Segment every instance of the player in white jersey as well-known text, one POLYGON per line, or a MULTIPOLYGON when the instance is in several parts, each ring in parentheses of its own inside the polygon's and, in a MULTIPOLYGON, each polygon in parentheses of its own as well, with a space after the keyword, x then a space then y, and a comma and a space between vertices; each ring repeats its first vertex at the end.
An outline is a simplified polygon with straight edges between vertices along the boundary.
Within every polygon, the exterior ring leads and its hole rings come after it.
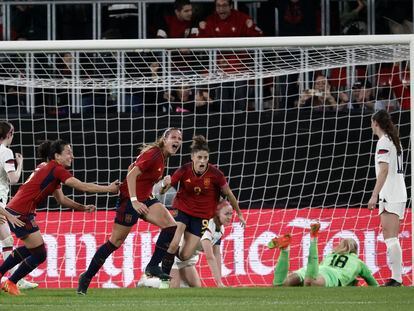
POLYGON ((368 203, 368 208, 371 210, 375 209, 379 196, 379 211, 384 238, 387 248, 388 261, 391 267, 392 276, 383 286, 402 286, 402 252, 398 237, 400 229, 400 222, 404 217, 407 198, 407 194, 403 171, 403 152, 397 130, 394 125, 389 114, 384 110, 380 110, 372 116, 371 125, 373 132, 379 139, 377 143, 375 157, 376 183, 371 197, 368 203))
MULTIPOLYGON (((217 207, 217 215, 213 218, 209 220, 208 226, 205 232, 201 238, 198 246, 194 254, 188 260, 182 261, 176 257, 171 273, 171 279, 169 287, 173 288, 186 287, 201 287, 201 280, 195 266, 199 259, 199 252, 203 251, 205 255, 217 287, 225 287, 221 279, 221 258, 220 247, 221 239, 224 234, 224 226, 230 222, 233 214, 233 209, 229 202, 224 200, 219 203, 217 207)), ((144 273, 137 285, 139 287, 145 287, 164 288, 165 284, 156 277, 148 278, 144 273)))
POLYGON ((201 282, 200 277, 194 265, 198 262, 199 256, 199 252, 203 251, 206 257, 211 273, 214 278, 217 287, 224 287, 221 277, 221 256, 220 249, 221 239, 224 234, 224 226, 230 222, 234 211, 228 201, 224 200, 219 203, 217 207, 217 213, 215 217, 209 220, 208 227, 202 237, 196 251, 190 259, 182 261, 176 257, 175 262, 171 274, 170 288, 180 287, 181 283, 187 284, 191 287, 201 287, 201 282))
MULTIPOLYGON (((8 200, 10 185, 18 183, 22 170, 23 159, 22 155, 18 153, 14 156, 12 151, 9 147, 13 139, 14 132, 14 128, 12 124, 6 121, 0 121, 0 197, 1 204, 7 205, 8 200)), ((14 241, 7 221, 0 215, 0 238, 2 249, 2 256, 4 261, 12 253, 14 241)), ((18 285, 20 289, 27 289, 36 288, 39 284, 30 282, 24 279, 19 281, 18 285)), ((11 272, 12 274, 18 267, 17 265, 11 272)))

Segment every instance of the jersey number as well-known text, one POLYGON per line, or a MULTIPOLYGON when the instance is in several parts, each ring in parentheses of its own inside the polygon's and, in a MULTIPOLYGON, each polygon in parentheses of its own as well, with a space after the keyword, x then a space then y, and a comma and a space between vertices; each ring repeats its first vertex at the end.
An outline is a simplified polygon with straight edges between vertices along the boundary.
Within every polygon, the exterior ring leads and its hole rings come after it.
POLYGON ((339 255, 335 254, 333 257, 333 258, 329 265, 332 266, 342 268, 344 268, 348 260, 348 256, 343 255, 339 255))
POLYGON ((209 224, 209 220, 207 219, 202 219, 202 223, 201 234, 203 235, 204 233, 207 229, 209 224))

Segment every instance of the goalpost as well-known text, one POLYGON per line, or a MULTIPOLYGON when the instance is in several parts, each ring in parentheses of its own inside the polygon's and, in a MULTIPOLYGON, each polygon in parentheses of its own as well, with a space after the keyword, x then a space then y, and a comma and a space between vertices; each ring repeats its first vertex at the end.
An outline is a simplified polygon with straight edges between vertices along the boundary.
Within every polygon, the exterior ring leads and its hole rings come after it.
MULTIPOLYGON (((231 286, 271 285, 277 252, 266 248, 267 242, 275 235, 292 232, 290 271, 306 264, 309 241, 309 224, 316 219, 320 221, 319 256, 330 251, 340 237, 352 237, 360 244, 359 252, 381 284, 390 276, 377 211, 371 212, 365 208, 375 184, 374 159, 375 142, 370 126, 371 109, 382 106, 390 110, 399 129, 404 152, 406 182, 409 194, 413 183, 411 142, 414 134, 410 121, 414 116, 413 98, 409 96, 409 89, 414 90, 414 83, 408 74, 414 71, 414 35, 391 36, 284 37, 247 38, 66 41, 30 41, 0 42, 0 115, 14 124, 16 131, 12 149, 24 155, 24 182, 39 161, 36 157, 36 148, 41 140, 61 138, 72 142, 75 158, 72 168, 75 177, 90 182, 106 183, 125 178, 128 165, 135 160, 140 144, 152 142, 169 126, 182 127, 184 143, 179 153, 169 159, 166 173, 171 174, 182 164, 190 161, 189 148, 193 134, 205 134, 211 148, 210 160, 224 172, 243 209, 247 225, 243 230, 234 218, 221 244, 224 284, 231 286), (322 74, 324 95, 313 81, 322 74)), ((97 205, 98 211, 92 215, 61 209, 51 197, 38 211, 37 219, 48 249, 48 261, 30 274, 42 287, 76 287, 79 274, 85 270, 98 246, 108 238, 112 227, 116 196, 104 194, 82 194, 63 187, 65 192, 79 202, 97 205)), ((110 257, 91 285, 97 287, 134 287, 152 253, 159 230, 140 220, 121 248, 110 257)), ((409 200, 406 216, 401 225, 400 239, 403 251, 405 285, 413 283, 413 248, 411 201, 409 200)), ((204 285, 215 284, 203 257, 197 266, 204 285)), ((170 206, 174 192, 160 198, 170 206)))

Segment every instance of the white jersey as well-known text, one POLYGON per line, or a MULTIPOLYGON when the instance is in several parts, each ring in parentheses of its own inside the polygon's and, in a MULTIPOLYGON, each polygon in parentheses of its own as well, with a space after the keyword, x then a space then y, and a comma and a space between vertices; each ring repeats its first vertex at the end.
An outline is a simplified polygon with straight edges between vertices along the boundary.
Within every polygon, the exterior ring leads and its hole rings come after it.
POLYGON ((0 146, 0 199, 3 203, 7 203, 10 186, 9 178, 7 173, 15 171, 14 155, 11 149, 2 144, 0 146))
MULTIPOLYGON (((205 240, 209 240, 213 246, 219 244, 223 235, 224 235, 224 226, 222 225, 218 228, 213 218, 209 220, 209 223, 207 228, 200 240, 201 241, 205 240)), ((199 248, 198 250, 201 250, 201 242, 199 248)))
POLYGON ((379 165, 381 162, 388 163, 388 174, 385 182, 379 194, 380 200, 390 203, 399 203, 407 201, 407 194, 403 171, 403 154, 397 155, 397 151, 395 146, 391 139, 386 134, 378 140, 376 148, 375 159, 375 165, 376 175, 378 178, 379 170, 379 165))

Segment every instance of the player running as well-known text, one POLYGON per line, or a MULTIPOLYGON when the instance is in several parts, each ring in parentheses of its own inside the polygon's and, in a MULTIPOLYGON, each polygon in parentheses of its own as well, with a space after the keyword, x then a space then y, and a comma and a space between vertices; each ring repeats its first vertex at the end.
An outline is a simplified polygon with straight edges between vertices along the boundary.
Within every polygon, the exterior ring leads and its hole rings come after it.
POLYGON ((144 145, 135 162, 129 166, 127 177, 122 184, 116 208, 116 215, 111 236, 107 242, 100 246, 91 261, 87 270, 80 275, 77 291, 78 294, 85 295, 92 279, 96 274, 110 255, 123 244, 131 229, 137 222, 140 218, 161 228, 161 232, 157 241, 154 253, 145 271, 149 275, 158 277, 162 279, 169 279, 169 275, 163 273, 159 265, 163 258, 173 237, 176 230, 176 224, 173 218, 165 206, 157 200, 151 192, 155 183, 162 179, 166 161, 169 156, 176 154, 182 143, 182 135, 181 130, 174 128, 169 128, 164 133, 155 143, 148 145, 144 145))
POLYGON ((357 277, 361 277, 366 281, 369 286, 378 286, 378 283, 373 276, 366 264, 357 256, 358 248, 356 241, 350 238, 342 239, 339 244, 333 250, 333 252, 326 256, 320 264, 318 261, 318 235, 320 223, 311 224, 311 241, 309 249, 308 265, 288 275, 289 265, 289 247, 291 240, 291 236, 287 234, 280 237, 276 237, 268 243, 268 248, 280 248, 280 254, 275 268, 274 275, 273 286, 309 286, 332 287, 337 287, 354 285, 357 277))
POLYGON ((62 140, 57 140, 48 145, 47 153, 49 156, 49 162, 39 165, 24 184, 20 186, 16 194, 6 207, 0 206, 0 214, 7 218, 11 230, 23 243, 23 245, 13 250, 12 254, 6 259, 0 267, 0 276, 2 276, 16 265, 20 264, 17 270, 5 281, 1 285, 2 289, 12 295, 20 295, 20 291, 16 284, 37 267, 46 260, 47 253, 42 235, 35 220, 36 209, 49 195, 53 194, 59 204, 72 209, 81 210, 88 212, 96 209, 93 205, 83 205, 75 202, 65 197, 61 189, 61 183, 83 192, 100 193, 107 192, 118 193, 118 180, 107 186, 96 185, 96 184, 83 182, 77 179, 67 170, 71 165, 74 158, 71 147, 68 143, 62 140))

